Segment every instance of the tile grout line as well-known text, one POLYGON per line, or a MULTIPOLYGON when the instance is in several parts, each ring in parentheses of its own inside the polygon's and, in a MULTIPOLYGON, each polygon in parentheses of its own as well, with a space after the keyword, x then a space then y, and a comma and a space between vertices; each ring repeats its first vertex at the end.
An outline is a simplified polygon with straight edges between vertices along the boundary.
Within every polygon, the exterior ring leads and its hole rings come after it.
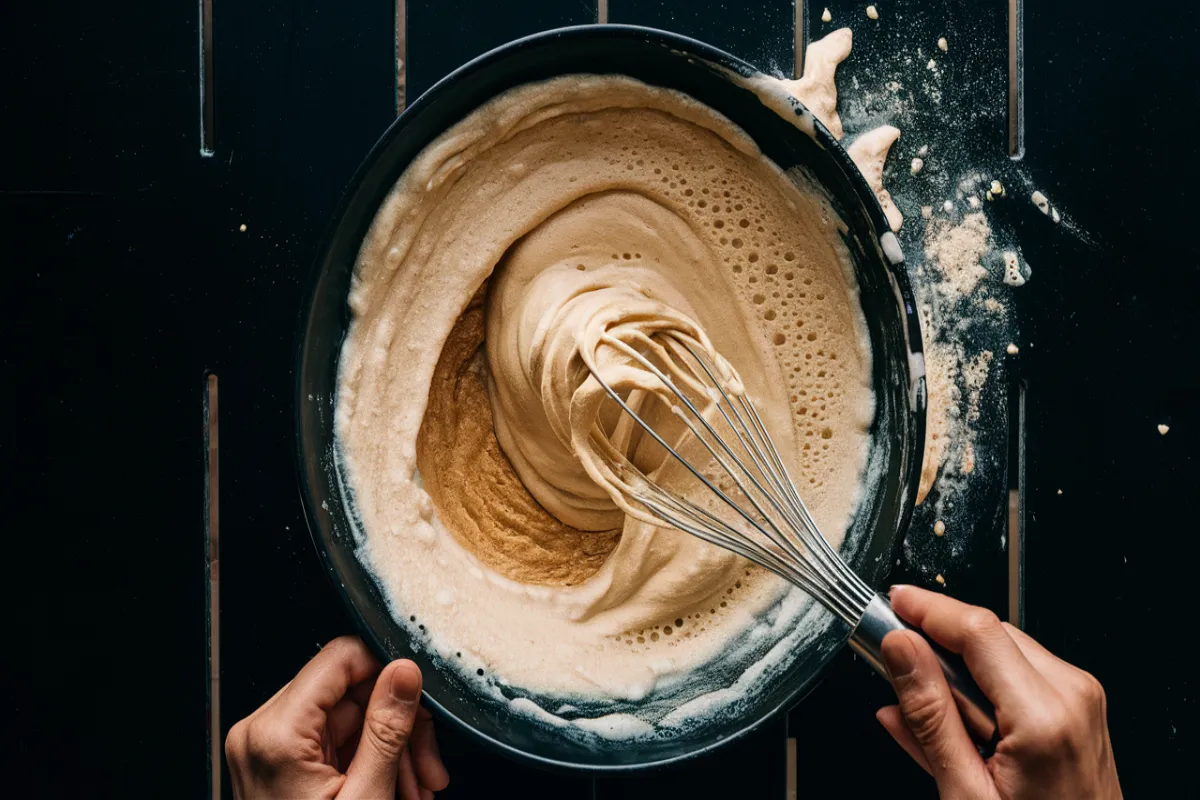
POLYGON ((395 13, 395 29, 394 54, 396 69, 395 87, 396 91, 396 105, 395 112, 398 117, 406 107, 406 35, 407 29, 406 0, 396 0, 395 13))
POLYGON ((1018 382, 1013 388, 1018 394, 1016 404, 1016 453, 1009 455, 1016 460, 1015 487, 1009 492, 1009 508, 1007 542, 1008 550, 1008 622, 1018 628, 1024 629, 1025 605, 1024 599, 1025 555, 1026 478, 1025 428, 1027 423, 1026 410, 1026 386, 1018 382))
POLYGON ((1009 0, 1008 27, 1009 31, 1008 86, 1008 152, 1010 159, 1019 160, 1025 156, 1024 59, 1024 0, 1009 0))
POLYGON ((207 158, 215 155, 214 131, 213 43, 212 36, 212 0, 198 0, 198 42, 199 118, 200 156, 207 158))
POLYGON ((805 0, 794 0, 794 70, 793 79, 802 78, 807 44, 808 32, 806 4, 805 0))
POLYGON ((219 575, 219 489, 218 376, 208 372, 205 376, 204 413, 205 486, 204 526, 206 569, 206 599, 208 696, 209 784, 212 800, 221 800, 221 787, 223 743, 221 735, 219 618, 220 614, 219 575))
POLYGON ((786 800, 798 800, 798 763, 797 738, 789 736, 786 741, 786 761, 785 794, 786 800))

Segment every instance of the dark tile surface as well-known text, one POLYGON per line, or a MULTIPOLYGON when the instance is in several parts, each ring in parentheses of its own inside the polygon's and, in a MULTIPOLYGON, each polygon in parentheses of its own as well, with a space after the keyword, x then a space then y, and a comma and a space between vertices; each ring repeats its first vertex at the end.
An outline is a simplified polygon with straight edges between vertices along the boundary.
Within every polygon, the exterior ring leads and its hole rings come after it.
POLYGON ((527 2, 515 7, 500 3, 471 0, 413 0, 407 3, 407 55, 409 98, 413 99, 451 71, 475 57, 512 40, 541 31, 566 26, 596 23, 598 10, 594 3, 566 0, 562 2, 527 2))
POLYGON ((708 43, 752 63, 767 72, 791 78, 794 72, 794 33, 795 5, 789 0, 768 0, 764 2, 744 3, 733 0, 695 0, 688 2, 673 0, 609 0, 608 22, 639 25, 673 31, 708 43))

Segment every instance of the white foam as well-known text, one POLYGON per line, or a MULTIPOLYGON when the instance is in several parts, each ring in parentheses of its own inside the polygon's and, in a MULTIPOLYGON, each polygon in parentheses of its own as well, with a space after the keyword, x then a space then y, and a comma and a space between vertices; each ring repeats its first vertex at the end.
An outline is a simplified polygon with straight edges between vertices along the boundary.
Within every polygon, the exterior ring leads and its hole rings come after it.
MULTIPOLYGON (((570 724, 567 720, 547 711, 528 698, 518 697, 509 701, 509 705, 513 712, 520 715, 557 728, 565 727, 570 724)), ((563 708, 570 708, 568 705, 563 708)))
POLYGON ((652 737, 656 732, 654 726, 631 714, 621 713, 616 713, 593 718, 578 718, 569 723, 578 728, 606 739, 619 740, 625 740, 652 737))

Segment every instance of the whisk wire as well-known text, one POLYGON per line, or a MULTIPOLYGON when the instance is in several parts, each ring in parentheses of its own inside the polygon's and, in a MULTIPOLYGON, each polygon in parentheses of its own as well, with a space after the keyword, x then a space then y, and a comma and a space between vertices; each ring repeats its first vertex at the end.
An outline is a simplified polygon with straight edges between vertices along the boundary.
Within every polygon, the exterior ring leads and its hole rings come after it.
POLYGON ((759 535, 759 540, 692 501, 666 491, 614 447, 604 448, 632 497, 655 518, 714 545, 726 548, 792 581, 852 626, 856 624, 874 593, 853 573, 824 539, 791 480, 782 459, 753 403, 739 391, 731 398, 717 367, 700 353, 691 337, 672 331, 659 341, 639 333, 631 338, 677 368, 680 380, 695 394, 706 396, 734 435, 746 458, 740 456, 675 380, 630 343, 607 334, 601 340, 650 372, 680 405, 663 400, 737 488, 755 512, 751 513, 673 447, 598 374, 595 378, 624 413, 759 535))
MULTIPOLYGON (((690 345, 684 344, 690 355, 700 365, 736 418, 737 424, 730 419, 722 404, 714 399, 718 409, 765 479, 790 508, 793 514, 788 514, 773 503, 776 509, 786 520, 803 545, 826 567, 843 579, 860 599, 868 601, 873 594, 870 590, 833 550, 821 534, 810 513, 800 497, 780 456, 755 407, 744 394, 738 395, 736 405, 716 376, 707 359, 690 345), (738 404, 746 416, 738 412, 738 404), (753 424, 746 424, 747 417, 753 424)), ((799 558, 803 557, 786 536, 792 554, 799 558)), ((773 498, 768 491, 767 496, 773 498)))
MULTIPOLYGON (((744 420, 722 385, 716 378, 707 362, 689 346, 689 352, 713 382, 717 390, 736 418, 738 425, 730 418, 723 404, 714 398, 714 403, 729 427, 734 432, 743 448, 764 477, 781 496, 787 497, 786 486, 788 481, 781 481, 778 475, 765 464, 758 443, 746 441, 754 438, 744 420)), ((787 547, 797 558, 801 555, 788 537, 782 536, 787 547)), ((778 513, 787 518, 786 512, 780 508, 770 493, 765 493, 778 513)), ((738 462, 744 471, 749 472, 739 460, 738 462)), ((739 399, 745 404, 744 397, 739 399)), ((796 522, 789 519, 790 524, 796 522)))
POLYGON ((776 486, 792 508, 795 515, 795 529, 804 540, 811 553, 828 569, 838 576, 859 599, 868 602, 874 594, 837 554, 821 534, 809 510, 796 489, 772 439, 767 433, 756 408, 744 396, 738 400, 754 424, 763 448, 769 455, 777 471, 776 486))
MULTIPOLYGON (((669 377, 647 358, 624 342, 613 338, 608 343, 630 356, 651 372, 700 421, 707 431, 735 461, 743 473, 753 479, 753 477, 686 394, 681 391, 669 377)), ((639 416, 635 414, 610 386, 602 382, 605 389, 652 437, 692 473, 748 522, 757 526, 757 522, 743 509, 685 459, 639 416)), ((782 542, 786 538, 743 483, 737 474, 715 450, 690 419, 675 406, 671 406, 676 414, 694 436, 707 450, 736 484, 762 518, 771 526, 778 539, 782 542)), ((771 502, 776 502, 768 494, 764 493, 771 502)))
POLYGON ((776 573, 795 584, 815 598, 844 620, 853 620, 861 611, 852 600, 833 590, 806 563, 783 560, 769 551, 745 545, 745 534, 724 525, 718 525, 722 530, 715 530, 702 524, 694 524, 671 513, 658 503, 657 497, 661 497, 660 491, 654 491, 654 496, 640 496, 639 501, 643 503, 668 524, 717 546, 726 548, 776 573))

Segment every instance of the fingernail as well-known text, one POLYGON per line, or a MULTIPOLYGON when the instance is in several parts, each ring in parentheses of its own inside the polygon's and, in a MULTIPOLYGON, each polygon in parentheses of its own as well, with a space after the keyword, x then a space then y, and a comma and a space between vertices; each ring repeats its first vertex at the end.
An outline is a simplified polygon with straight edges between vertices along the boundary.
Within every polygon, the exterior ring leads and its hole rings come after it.
POLYGON ((907 590, 910 586, 906 584, 895 584, 890 587, 888 592, 890 596, 899 591, 907 590))
POLYGON ((884 646, 882 655, 891 681, 903 680, 909 677, 917 670, 917 653, 912 643, 907 636, 902 633, 892 633, 887 637, 896 640, 884 646))
POLYGON ((422 682, 420 671, 416 664, 407 660, 400 660, 392 670, 389 687, 391 695, 397 701, 410 704, 418 701, 422 682))

